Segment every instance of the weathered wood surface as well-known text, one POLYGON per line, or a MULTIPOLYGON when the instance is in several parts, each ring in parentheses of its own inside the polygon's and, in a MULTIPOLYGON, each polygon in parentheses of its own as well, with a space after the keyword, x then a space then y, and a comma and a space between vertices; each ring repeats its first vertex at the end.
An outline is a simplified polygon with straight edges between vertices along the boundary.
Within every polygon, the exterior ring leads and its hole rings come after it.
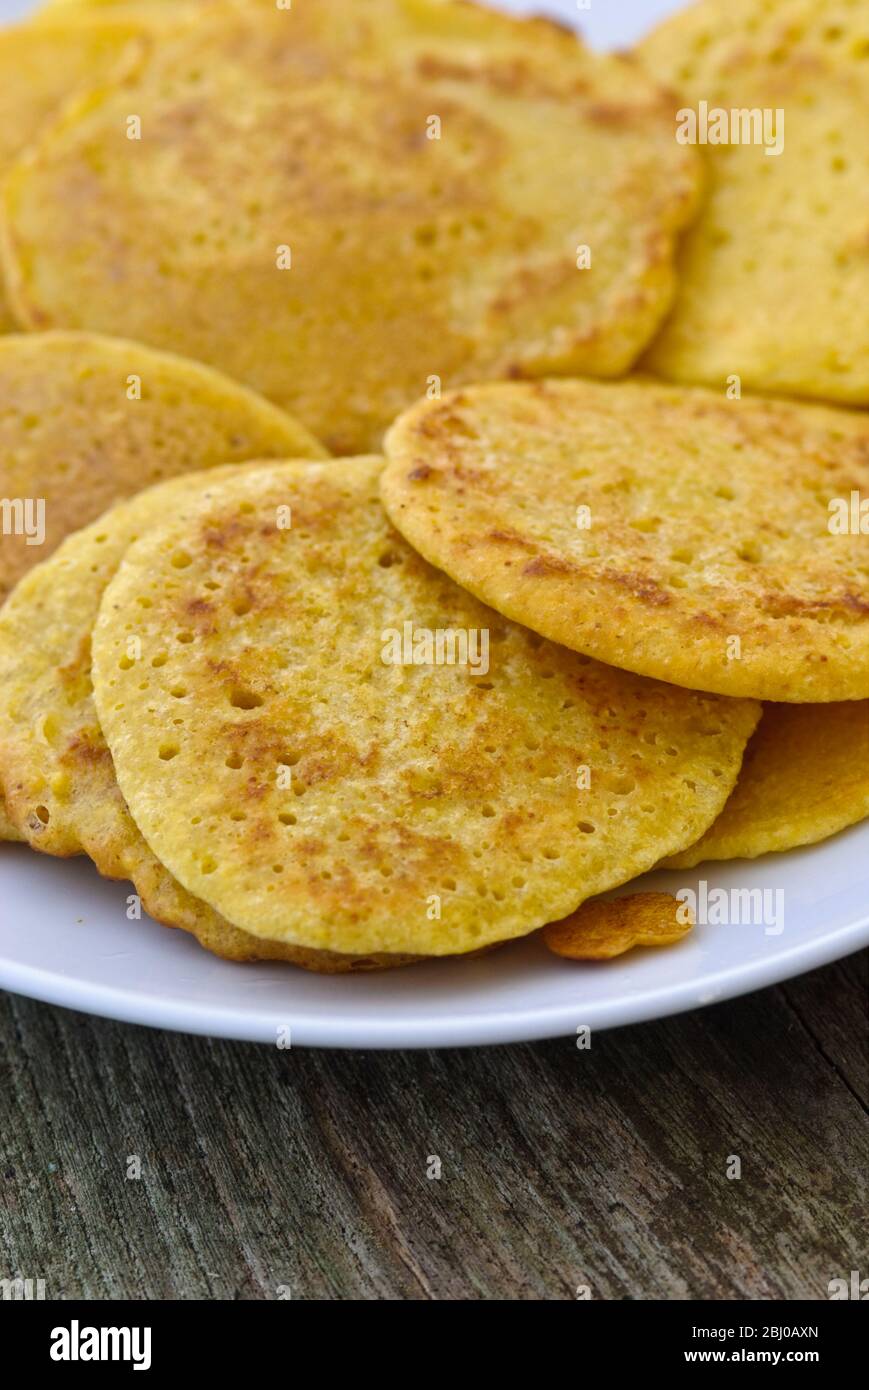
POLYGON ((828 1281, 865 1265, 867 1091, 866 958, 853 957, 793 983, 678 1018, 595 1036, 590 1052, 577 1051, 574 1039, 486 1050, 396 1054, 287 1051, 159 1033, 83 1016, 7 995, 0 997, 0 1274, 46 1279, 48 1297, 272 1299, 283 1285, 298 1299, 569 1299, 586 1283, 596 1298, 826 1298, 828 1281), (129 1155, 141 1156, 142 1179, 126 1178, 129 1155), (725 1177, 729 1155, 742 1158, 741 1179, 725 1177), (426 1177, 432 1154, 443 1162, 440 1181, 426 1177))

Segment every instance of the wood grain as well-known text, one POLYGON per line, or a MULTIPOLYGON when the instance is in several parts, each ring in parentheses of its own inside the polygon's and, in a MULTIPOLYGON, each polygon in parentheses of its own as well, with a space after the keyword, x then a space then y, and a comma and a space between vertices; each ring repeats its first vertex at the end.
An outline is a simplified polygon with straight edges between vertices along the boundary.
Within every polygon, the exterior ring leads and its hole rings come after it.
POLYGON ((866 956, 851 958, 790 984, 670 1020, 594 1036, 590 1051, 578 1051, 572 1038, 535 1045, 448 1052, 389 1054, 288 1051, 159 1033, 79 1015, 8 995, 0 997, 0 1276, 44 1277, 48 1297, 261 1299, 283 1295, 308 1299, 571 1299, 587 1283, 594 1298, 826 1298, 828 1280, 865 1265, 866 1041, 866 956), (141 1180, 125 1177, 129 1155, 142 1158, 141 1180), (741 1179, 725 1176, 729 1155, 742 1158, 741 1179), (441 1180, 426 1177, 429 1155, 442 1160, 441 1180))

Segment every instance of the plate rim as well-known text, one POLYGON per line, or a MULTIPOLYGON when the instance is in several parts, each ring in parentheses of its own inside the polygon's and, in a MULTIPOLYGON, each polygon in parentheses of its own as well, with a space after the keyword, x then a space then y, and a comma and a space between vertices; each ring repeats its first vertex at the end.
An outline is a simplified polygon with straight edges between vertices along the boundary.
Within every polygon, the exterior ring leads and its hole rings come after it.
MULTIPOLYGON (((869 946, 869 908, 864 916, 835 928, 817 927, 819 934, 786 947, 780 940, 767 956, 701 970, 686 980, 656 984, 628 992, 616 985, 612 996, 583 1005, 582 1001, 521 1008, 491 1007, 483 1000, 454 1018, 424 1013, 414 1018, 372 1015, 340 1015, 341 994, 336 994, 336 1010, 319 1015, 307 1011, 294 1020, 291 1006, 281 1018, 276 1010, 255 1014, 237 1007, 163 998, 152 990, 135 992, 127 986, 106 984, 0 955, 0 989, 47 1004, 114 1021, 191 1035, 275 1045, 275 1029, 290 1022, 293 1046, 341 1050, 411 1050, 515 1044, 574 1035, 579 1017, 596 1031, 652 1021, 703 1008, 767 988, 833 962, 869 946)), ((353 977, 334 977, 337 989, 353 988, 353 977)), ((671 0, 663 14, 684 8, 688 0, 671 0)), ((536 7, 561 12, 562 4, 536 7)), ((510 4, 512 11, 536 6, 510 4)), ((583 17, 575 17, 575 27, 584 28, 583 17)), ((583 971, 576 975, 580 994, 583 971)), ((24 14, 36 8, 29 2, 24 14)), ((822 902, 814 910, 821 916, 822 902)))
POLYGON ((294 1019, 291 1008, 281 1016, 277 1011, 255 1016, 238 1009, 173 1000, 83 980, 0 957, 0 988, 41 1002, 112 1020, 180 1033, 276 1046, 278 1030, 291 1026, 291 1047, 349 1050, 412 1050, 517 1044, 575 1035, 578 1019, 593 1032, 670 1017, 738 997, 780 983, 869 947, 869 910, 864 917, 766 957, 696 975, 687 980, 594 1002, 583 1008, 580 1002, 519 1010, 489 1008, 450 1020, 441 1016, 393 1019, 304 1015, 294 1019))

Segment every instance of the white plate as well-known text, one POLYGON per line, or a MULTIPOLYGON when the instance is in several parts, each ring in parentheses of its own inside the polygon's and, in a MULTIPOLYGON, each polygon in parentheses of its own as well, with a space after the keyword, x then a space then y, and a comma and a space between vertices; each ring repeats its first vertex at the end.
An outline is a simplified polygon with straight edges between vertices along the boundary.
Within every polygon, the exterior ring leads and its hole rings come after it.
POLYGON ((552 958, 538 939, 517 943, 476 961, 435 963, 371 976, 323 977, 279 965, 231 965, 212 958, 183 933, 125 917, 128 886, 101 880, 88 862, 50 860, 21 847, 0 847, 0 986, 50 1002, 124 1020, 190 1032, 274 1043, 289 1028, 292 1044, 357 1048, 453 1046, 513 1042, 574 1033, 578 1027, 604 1028, 672 1014, 766 986, 835 959, 869 943, 869 822, 821 845, 752 862, 738 861, 686 873, 656 873, 641 880, 643 886, 696 888, 699 875, 726 889, 763 889, 784 894, 783 930, 770 936, 762 925, 700 926, 677 947, 638 951, 610 963, 584 965, 552 958))
MULTIPOLYGON (((537 939, 515 944, 478 961, 440 963, 378 975, 352 978, 319 977, 279 965, 231 966, 210 957, 182 933, 126 919, 127 886, 101 881, 88 863, 51 861, 22 848, 0 846, 0 986, 46 1001, 128 1021, 192 1032, 274 1043, 288 1028, 293 1044, 363 1048, 445 1046, 510 1042, 574 1033, 578 1027, 604 1028, 663 1016, 763 987, 840 957, 869 942, 869 827, 866 823, 813 850, 703 869, 710 882, 726 888, 783 890, 786 897, 782 934, 766 935, 763 926, 701 926, 678 948, 637 952, 609 964, 580 965, 551 958, 537 939)), ((565 20, 575 19, 597 45, 627 45, 674 5, 666 0, 591 0, 588 8, 576 0, 504 0, 504 9, 546 11, 565 20)), ((643 883, 673 889, 696 886, 698 873, 650 875, 643 883)), ((0 0, 0 14, 23 10, 21 0, 0 0)))

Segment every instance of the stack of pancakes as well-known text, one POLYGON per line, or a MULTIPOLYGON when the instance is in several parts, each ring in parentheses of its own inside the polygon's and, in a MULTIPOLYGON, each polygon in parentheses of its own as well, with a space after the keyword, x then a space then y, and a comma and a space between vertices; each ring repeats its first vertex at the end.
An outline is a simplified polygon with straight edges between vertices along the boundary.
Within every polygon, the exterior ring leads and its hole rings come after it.
MULTIPOLYGON (((0 100, 17 119, 0 122, 0 331, 0 836, 59 856, 87 853, 103 875, 131 881, 145 911, 229 960, 276 959, 335 973, 472 953, 564 920, 567 935, 606 938, 610 917, 579 906, 653 868, 777 852, 825 838, 869 814, 869 157, 865 14, 844 0, 819 11, 804 0, 700 0, 626 57, 594 56, 569 32, 450 0, 189 0, 182 5, 60 0, 0 39, 0 100), (783 146, 681 144, 677 113, 699 102, 785 111, 783 146)), ((632 936, 619 909, 618 940, 670 940, 682 933, 651 930, 645 897, 632 936)))

